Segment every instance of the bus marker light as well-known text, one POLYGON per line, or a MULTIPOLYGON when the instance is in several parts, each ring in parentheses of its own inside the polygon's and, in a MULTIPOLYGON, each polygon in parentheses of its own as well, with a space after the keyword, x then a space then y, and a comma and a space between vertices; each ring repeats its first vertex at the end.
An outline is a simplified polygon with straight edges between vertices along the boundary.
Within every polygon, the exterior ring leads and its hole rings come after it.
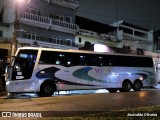
POLYGON ((140 77, 141 82, 143 79, 143 77, 140 77))
POLYGON ((45 71, 42 71, 39 73, 44 74, 45 74, 45 71))

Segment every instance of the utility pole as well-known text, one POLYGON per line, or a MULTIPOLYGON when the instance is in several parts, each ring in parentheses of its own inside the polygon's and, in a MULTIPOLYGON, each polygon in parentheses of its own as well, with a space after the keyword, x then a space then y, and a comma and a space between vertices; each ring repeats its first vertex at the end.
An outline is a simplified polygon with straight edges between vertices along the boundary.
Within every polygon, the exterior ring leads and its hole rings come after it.
POLYGON ((13 37, 11 43, 11 56, 14 56, 16 52, 17 48, 17 35, 18 23, 19 25, 18 20, 18 3, 19 2, 15 1, 15 14, 14 27, 13 37))
POLYGON ((14 2, 15 8, 15 13, 14 28, 13 37, 11 41, 11 56, 15 56, 15 55, 17 48, 17 32, 19 24, 19 7, 21 6, 22 8, 22 4, 24 6, 26 6, 26 4, 29 4, 31 0, 14 0, 15 4, 14 2))
POLYGON ((116 16, 117 28, 116 40, 118 40, 118 33, 119 29, 118 18, 118 3, 117 2, 119 1, 115 0, 116 8, 116 16))

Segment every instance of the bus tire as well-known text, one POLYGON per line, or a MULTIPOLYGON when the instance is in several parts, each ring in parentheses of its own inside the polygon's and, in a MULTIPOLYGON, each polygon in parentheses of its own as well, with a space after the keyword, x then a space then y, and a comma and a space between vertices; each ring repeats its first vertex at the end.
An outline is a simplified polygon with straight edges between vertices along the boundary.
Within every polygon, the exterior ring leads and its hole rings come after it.
POLYGON ((136 80, 133 85, 133 90, 136 91, 140 91, 142 87, 142 82, 140 80, 136 80))
POLYGON ((129 80, 125 80, 122 84, 122 88, 121 91, 125 92, 129 92, 132 88, 132 84, 129 80))
POLYGON ((39 96, 43 97, 47 97, 52 96, 55 90, 55 83, 51 81, 47 81, 43 83, 40 88, 39 96))
POLYGON ((113 93, 117 92, 118 89, 114 88, 108 88, 110 89, 106 89, 111 93, 113 93))

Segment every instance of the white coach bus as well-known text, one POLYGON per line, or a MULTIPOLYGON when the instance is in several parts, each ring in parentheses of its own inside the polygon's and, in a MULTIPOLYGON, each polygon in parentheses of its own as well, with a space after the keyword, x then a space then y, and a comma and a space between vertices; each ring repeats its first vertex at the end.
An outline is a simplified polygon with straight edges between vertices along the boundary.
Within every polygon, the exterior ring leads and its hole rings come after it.
POLYGON ((116 92, 117 90, 122 91, 128 92, 132 89, 135 91, 140 91, 142 87, 149 87, 157 85, 156 75, 155 72, 154 63, 152 57, 148 56, 125 55, 119 54, 111 54, 92 52, 87 51, 71 50, 59 50, 47 48, 23 47, 18 49, 16 55, 13 59, 12 65, 7 67, 6 74, 6 88, 9 94, 16 93, 25 93, 32 92, 36 93, 41 96, 52 96, 55 91, 72 90, 102 89, 106 89, 110 92, 116 92))

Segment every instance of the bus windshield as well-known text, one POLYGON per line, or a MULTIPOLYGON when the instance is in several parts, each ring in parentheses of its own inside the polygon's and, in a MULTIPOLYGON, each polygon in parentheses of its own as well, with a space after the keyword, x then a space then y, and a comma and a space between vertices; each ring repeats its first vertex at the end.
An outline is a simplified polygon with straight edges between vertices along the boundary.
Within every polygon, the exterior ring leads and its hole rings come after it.
POLYGON ((36 60, 38 51, 36 50, 20 50, 15 58, 13 66, 12 79, 13 80, 21 80, 30 79, 32 75, 33 70, 35 65, 36 60))

